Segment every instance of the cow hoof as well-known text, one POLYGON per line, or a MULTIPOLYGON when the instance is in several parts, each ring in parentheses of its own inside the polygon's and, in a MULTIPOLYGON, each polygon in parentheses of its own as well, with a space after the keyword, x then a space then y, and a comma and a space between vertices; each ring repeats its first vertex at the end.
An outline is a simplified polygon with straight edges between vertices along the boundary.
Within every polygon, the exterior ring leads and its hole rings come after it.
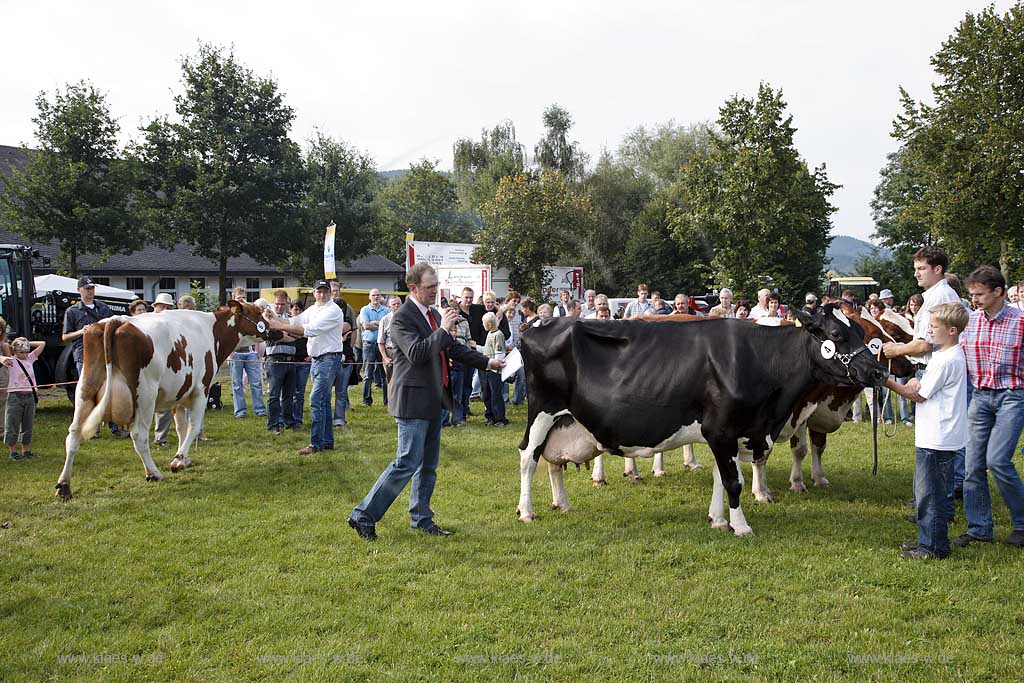
POLYGON ((642 481, 642 477, 638 474, 634 474, 624 473, 623 477, 629 478, 631 482, 636 483, 642 481))
POLYGON ((176 458, 170 462, 170 469, 172 473, 175 473, 185 469, 186 466, 180 459, 176 458))
POLYGON ((733 532, 735 535, 740 537, 753 535, 753 529, 749 526, 741 526, 733 529, 733 532))
POLYGON ((165 478, 159 473, 147 473, 146 477, 146 481, 161 481, 165 478))
POLYGON ((604 487, 608 485, 606 480, 605 479, 602 479, 598 480, 592 480, 592 484, 595 488, 604 487))
POLYGON ((563 505, 561 505, 555 502, 551 502, 551 510, 559 510, 562 512, 569 512, 573 509, 571 505, 567 503, 563 505))
POLYGON ((807 493, 807 488, 803 482, 792 482, 790 488, 791 491, 799 493, 807 493))
POLYGON ((658 470, 653 472, 653 476, 656 478, 664 477, 668 475, 668 472, 663 470, 658 470))
POLYGON ((537 520, 536 514, 533 513, 523 514, 517 510, 518 517, 520 522, 529 523, 537 520))
POLYGON ((723 518, 717 519, 709 518, 711 528, 719 530, 726 531, 732 530, 732 528, 727 520, 723 518))
POLYGON ((770 491, 766 493, 755 494, 755 500, 759 503, 764 503, 769 504, 775 502, 773 495, 770 491))
POLYGON ((695 471, 703 468, 703 466, 699 463, 695 463, 691 464, 687 464, 687 468, 692 471, 695 471))
POLYGON ((55 487, 55 496, 60 498, 65 501, 72 499, 72 491, 69 483, 65 482, 58 482, 55 487))
POLYGON ((832 487, 830 482, 825 478, 820 479, 822 480, 815 480, 814 487, 831 489, 832 487))

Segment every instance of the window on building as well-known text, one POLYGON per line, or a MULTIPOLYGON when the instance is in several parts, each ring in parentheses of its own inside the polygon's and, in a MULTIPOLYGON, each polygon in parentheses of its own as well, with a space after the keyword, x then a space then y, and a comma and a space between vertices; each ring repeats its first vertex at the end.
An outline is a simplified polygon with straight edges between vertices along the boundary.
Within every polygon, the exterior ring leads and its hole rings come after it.
POLYGON ((194 277, 190 279, 190 287, 197 290, 201 291, 206 288, 206 277, 194 277))
POLYGON ((229 291, 234 287, 234 282, 232 277, 226 277, 225 280, 225 288, 228 292, 229 291))
POLYGON ((172 298, 177 299, 176 278, 172 277, 161 277, 158 282, 158 289, 160 293, 165 292, 171 294, 172 298))
POLYGON ((246 298, 248 302, 253 302, 260 298, 260 290, 261 282, 259 278, 246 278, 246 298))
POLYGON ((142 277, 126 277, 126 284, 125 288, 134 292, 137 297, 144 298, 144 281, 142 277))
POLYGON ((285 286, 285 278, 272 278, 271 283, 271 287, 274 289, 283 289, 285 286))

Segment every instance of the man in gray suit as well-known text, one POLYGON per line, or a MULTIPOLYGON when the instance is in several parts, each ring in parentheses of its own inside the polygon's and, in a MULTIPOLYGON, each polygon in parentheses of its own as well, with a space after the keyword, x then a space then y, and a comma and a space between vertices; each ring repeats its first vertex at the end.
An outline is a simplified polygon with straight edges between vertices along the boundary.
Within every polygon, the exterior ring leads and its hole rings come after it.
POLYGON ((452 535, 434 522, 430 499, 434 489, 439 458, 442 407, 452 410, 452 396, 449 381, 449 358, 475 368, 501 368, 505 362, 487 357, 455 342, 454 333, 459 315, 455 307, 446 308, 442 317, 431 305, 436 299, 437 274, 429 264, 417 263, 408 271, 406 279, 411 295, 394 314, 390 326, 390 334, 394 346, 392 383, 389 389, 389 412, 398 422, 398 443, 396 457, 383 472, 364 499, 357 505, 347 521, 360 537, 371 541, 376 539, 375 525, 411 479, 410 516, 413 528, 435 536, 452 535))

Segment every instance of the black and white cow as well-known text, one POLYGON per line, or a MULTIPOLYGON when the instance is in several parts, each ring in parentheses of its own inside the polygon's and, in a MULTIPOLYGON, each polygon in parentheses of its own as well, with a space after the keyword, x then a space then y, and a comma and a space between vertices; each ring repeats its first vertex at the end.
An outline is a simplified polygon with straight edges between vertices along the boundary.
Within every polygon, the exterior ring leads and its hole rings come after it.
MULTIPOLYGON (((741 480, 736 460, 741 449, 751 451, 754 461, 764 461, 798 404, 816 384, 880 385, 888 375, 863 344, 863 331, 834 306, 825 306, 812 318, 800 313, 801 327, 754 327, 743 321, 717 318, 696 324, 688 322, 603 321, 562 318, 535 321, 523 334, 521 348, 527 375, 528 423, 520 448, 520 498, 517 512, 521 521, 534 521, 531 486, 538 459, 548 460, 554 509, 568 510, 561 465, 586 463, 602 452, 629 457, 646 457, 690 443, 708 443, 715 456, 715 490, 708 513, 713 527, 744 535, 752 532, 740 506, 741 480), (728 494, 730 519, 724 517, 724 494, 728 494)), ((809 415, 817 406, 811 402, 804 409, 809 415)))

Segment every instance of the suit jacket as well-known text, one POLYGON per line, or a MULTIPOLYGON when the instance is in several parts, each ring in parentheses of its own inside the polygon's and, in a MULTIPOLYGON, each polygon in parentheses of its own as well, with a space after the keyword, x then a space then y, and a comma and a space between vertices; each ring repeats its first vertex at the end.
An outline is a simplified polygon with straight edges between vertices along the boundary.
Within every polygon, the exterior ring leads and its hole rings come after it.
POLYGON ((443 407, 452 409, 451 387, 443 388, 440 353, 445 352, 451 359, 476 368, 486 368, 489 360, 486 356, 456 343, 453 337, 440 328, 440 314, 431 308, 438 330, 432 331, 430 325, 410 296, 395 313, 390 328, 390 334, 395 347, 392 378, 388 388, 389 412, 394 417, 409 419, 436 419, 443 407))

